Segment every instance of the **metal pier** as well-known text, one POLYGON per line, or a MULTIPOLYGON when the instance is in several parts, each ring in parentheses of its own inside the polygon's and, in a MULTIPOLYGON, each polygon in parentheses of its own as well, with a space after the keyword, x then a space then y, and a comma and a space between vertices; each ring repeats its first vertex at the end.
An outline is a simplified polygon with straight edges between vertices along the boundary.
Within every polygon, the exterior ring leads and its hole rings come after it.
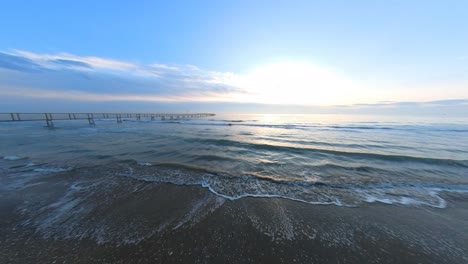
POLYGON ((88 120, 89 124, 93 126, 96 119, 115 119, 117 123, 122 123, 124 119, 128 120, 129 119, 140 120, 145 119, 153 121, 157 119, 163 120, 190 119, 213 116, 216 114, 210 113, 140 113, 0 113, 0 122, 14 122, 37 121, 45 121, 47 127, 54 127, 54 121, 71 120, 88 120))

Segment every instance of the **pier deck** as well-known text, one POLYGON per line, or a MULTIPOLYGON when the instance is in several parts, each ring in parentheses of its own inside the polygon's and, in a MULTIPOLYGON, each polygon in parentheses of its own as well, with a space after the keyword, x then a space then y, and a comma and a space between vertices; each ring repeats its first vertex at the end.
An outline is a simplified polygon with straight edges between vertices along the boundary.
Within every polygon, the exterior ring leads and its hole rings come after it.
POLYGON ((53 127, 54 125, 53 121, 72 120, 88 120, 90 125, 95 125, 95 119, 115 119, 118 123, 122 123, 126 119, 131 119, 142 120, 140 119, 154 120, 158 119, 163 120, 187 119, 200 118, 216 115, 212 113, 0 113, 0 122, 13 122, 36 121, 45 121, 48 127, 53 127))

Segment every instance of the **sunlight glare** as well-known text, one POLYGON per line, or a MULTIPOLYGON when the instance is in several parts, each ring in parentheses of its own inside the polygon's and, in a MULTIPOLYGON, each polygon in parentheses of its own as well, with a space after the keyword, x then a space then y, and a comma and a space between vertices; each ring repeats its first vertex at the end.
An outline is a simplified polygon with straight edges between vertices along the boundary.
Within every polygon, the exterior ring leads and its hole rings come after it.
POLYGON ((241 85, 249 92, 241 99, 258 103, 279 104, 307 104, 322 105, 343 103, 349 101, 353 84, 347 80, 330 71, 325 70, 309 63, 295 62, 287 62, 283 63, 278 63, 262 66, 243 77, 241 85))

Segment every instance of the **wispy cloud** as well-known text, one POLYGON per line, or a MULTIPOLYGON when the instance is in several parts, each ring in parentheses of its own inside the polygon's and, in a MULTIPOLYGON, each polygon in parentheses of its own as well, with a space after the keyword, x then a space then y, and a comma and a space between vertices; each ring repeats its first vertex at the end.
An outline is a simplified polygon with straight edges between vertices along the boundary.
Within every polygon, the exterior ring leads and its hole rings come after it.
POLYGON ((72 100, 127 100, 150 101, 214 101, 227 101, 230 94, 246 92, 230 83, 233 74, 220 72, 203 70, 190 65, 138 64, 94 57, 80 57, 75 55, 65 54, 52 55, 46 54, 38 54, 24 51, 0 52, 0 94, 13 96, 62 98, 72 100))
POLYGON ((57 61, 62 61, 71 62, 71 64, 76 63, 97 69, 118 70, 123 71, 130 70, 138 68, 138 66, 134 64, 130 63, 107 59, 96 57, 81 57, 65 53, 62 53, 57 55, 41 54, 37 54, 25 51, 16 50, 11 53, 11 55, 28 59, 46 68, 55 68, 54 65, 57 61))
POLYGON ((335 105, 333 107, 337 109, 358 110, 369 110, 373 111, 377 110, 385 110, 400 109, 398 110, 410 109, 412 110, 429 108, 436 109, 446 109, 451 107, 455 107, 457 109, 463 109, 465 112, 468 105, 468 99, 452 99, 450 100, 439 100, 435 101, 415 102, 402 102, 384 101, 376 103, 366 104, 335 105))

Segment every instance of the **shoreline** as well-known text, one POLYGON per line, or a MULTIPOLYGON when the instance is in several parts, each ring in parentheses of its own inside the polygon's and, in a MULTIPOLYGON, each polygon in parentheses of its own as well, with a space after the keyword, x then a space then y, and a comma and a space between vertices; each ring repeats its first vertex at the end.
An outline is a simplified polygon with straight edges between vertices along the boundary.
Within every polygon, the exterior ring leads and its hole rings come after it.
POLYGON ((425 206, 406 206, 372 203, 353 208, 330 205, 312 205, 280 198, 244 198, 233 201, 217 197, 201 186, 183 186, 166 183, 156 183, 136 181, 117 181, 110 197, 101 197, 92 208, 80 215, 80 211, 87 207, 69 202, 90 194, 81 190, 61 207, 68 208, 63 218, 58 218, 56 211, 43 212, 32 217, 18 209, 25 203, 40 203, 44 201, 33 201, 40 197, 54 201, 68 196, 64 184, 70 179, 51 176, 47 185, 39 184, 13 194, 3 195, 2 210, 0 253, 8 263, 49 263, 53 261, 75 263, 141 263, 150 262, 173 263, 218 263, 222 261, 229 263, 309 263, 313 262, 324 263, 462 263, 468 261, 468 256, 464 247, 467 240, 468 228, 465 224, 468 219, 468 196, 448 194, 452 202, 444 210, 425 206))

